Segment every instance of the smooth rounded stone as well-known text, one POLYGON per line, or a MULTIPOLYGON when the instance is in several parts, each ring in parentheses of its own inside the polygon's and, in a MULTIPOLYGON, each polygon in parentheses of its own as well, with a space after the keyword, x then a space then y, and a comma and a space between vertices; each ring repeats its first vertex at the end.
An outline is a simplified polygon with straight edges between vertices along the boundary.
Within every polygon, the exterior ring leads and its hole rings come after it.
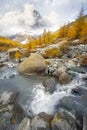
POLYGON ((28 118, 24 118, 20 124, 19 125, 17 129, 18 130, 31 130, 30 125, 30 119, 28 118))
POLYGON ((44 88, 45 86, 45 91, 50 91, 48 92, 53 93, 55 91, 56 87, 56 83, 54 78, 48 78, 50 79, 45 79, 42 84, 43 84, 44 88))
POLYGON ((35 53, 36 54, 31 54, 31 56, 30 56, 24 61, 20 64, 18 69, 20 73, 27 74, 36 74, 41 73, 39 74, 43 73, 41 74, 45 73, 45 71, 47 67, 46 62, 45 64, 45 60, 42 56, 42 55, 35 53))
MULTIPOLYGON (((75 119, 72 115, 72 114, 65 111, 61 111, 57 113, 54 117, 54 118, 51 122, 51 129, 54 130, 78 130, 77 127, 77 123, 75 119)), ((80 129, 79 128, 79 130, 80 130, 80 129)))
POLYGON ((64 66, 62 66, 58 68, 53 74, 53 76, 60 78, 58 77, 63 73, 67 71, 67 68, 64 66))
POLYGON ((41 113, 37 115, 32 119, 31 124, 31 126, 32 130, 50 130, 51 128, 51 121, 53 118, 54 117, 45 113, 41 113))
POLYGON ((60 74, 59 78, 59 82, 62 84, 67 84, 71 82, 72 80, 71 74, 70 76, 69 74, 65 72, 61 74, 60 74))

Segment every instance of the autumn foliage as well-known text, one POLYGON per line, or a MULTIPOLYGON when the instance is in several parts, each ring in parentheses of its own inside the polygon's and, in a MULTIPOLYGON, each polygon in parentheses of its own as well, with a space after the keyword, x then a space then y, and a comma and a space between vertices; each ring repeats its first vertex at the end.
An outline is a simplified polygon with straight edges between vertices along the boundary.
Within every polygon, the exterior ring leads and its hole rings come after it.
POLYGON ((19 47, 20 45, 20 43, 12 40, 11 39, 0 36, 0 51, 6 51, 11 48, 19 47))
MULTIPOLYGON (((19 43, 15 41, 13 41, 7 38, 1 37, 0 38, 0 51, 7 51, 8 49, 21 46, 22 48, 26 48, 27 55, 29 55, 29 53, 34 52, 39 48, 44 48, 45 46, 49 46, 50 44, 54 44, 58 43, 57 44, 65 39, 68 42, 64 42, 64 43, 60 48, 60 50, 55 49, 49 50, 48 50, 45 52, 46 56, 47 57, 51 55, 51 57, 58 56, 60 52, 60 56, 63 51, 66 51, 69 45, 72 45, 72 42, 74 45, 74 42, 73 42, 75 39, 79 39, 78 45, 79 43, 84 44, 86 44, 87 42, 87 15, 85 15, 83 14, 83 10, 82 8, 79 14, 79 15, 76 20, 71 23, 69 23, 65 25, 65 24, 59 29, 55 32, 48 31, 44 29, 44 30, 43 34, 38 36, 38 37, 31 39, 26 45, 22 45, 19 43)), ((16 56, 16 57, 20 57, 17 53, 16 56)))
MULTIPOLYGON (((81 9, 81 10, 78 17, 77 18, 74 22, 66 24, 65 26, 65 24, 59 29, 55 32, 52 32, 44 30, 43 34, 36 38, 30 41, 29 42, 25 47, 25 49, 26 47, 29 53, 32 50, 36 50, 38 48, 42 48, 51 44, 54 44, 58 43, 60 39, 68 39, 72 41, 72 40, 79 39, 80 42, 78 43, 83 43, 83 44, 87 43, 87 15, 84 15, 83 13, 83 9, 81 9)), ((64 46, 66 46, 66 44, 62 46, 61 45, 61 50, 68 48, 64 46)), ((49 51, 50 51, 49 49, 48 51, 48 52, 45 53, 50 53, 49 51)), ((55 51, 51 50, 53 51, 52 53, 55 53, 55 51)), ((71 44, 70 42, 67 43, 71 44)))
POLYGON ((51 58, 58 57, 62 56, 62 53, 59 49, 55 48, 51 48, 53 49, 49 49, 44 52, 46 53, 42 55, 46 58, 51 58))

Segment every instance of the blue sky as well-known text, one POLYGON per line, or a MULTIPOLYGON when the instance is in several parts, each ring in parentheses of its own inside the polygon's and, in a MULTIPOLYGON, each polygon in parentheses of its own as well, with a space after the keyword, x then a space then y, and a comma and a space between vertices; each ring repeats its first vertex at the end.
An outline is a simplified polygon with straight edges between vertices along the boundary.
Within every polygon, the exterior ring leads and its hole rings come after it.
POLYGON ((87 0, 52 0, 4 0, 0 1, 0 35, 8 35, 22 32, 26 31, 30 31, 35 32, 35 31, 38 33, 45 28, 52 30, 55 30, 65 23, 65 24, 69 22, 74 20, 77 17, 82 6, 84 7, 84 13, 87 14, 87 0), (34 9, 38 11, 40 13, 41 17, 41 18, 39 21, 41 24, 42 22, 44 26, 42 28, 38 28, 33 30, 32 26, 35 24, 36 20, 36 19, 33 15, 33 13, 34 9))

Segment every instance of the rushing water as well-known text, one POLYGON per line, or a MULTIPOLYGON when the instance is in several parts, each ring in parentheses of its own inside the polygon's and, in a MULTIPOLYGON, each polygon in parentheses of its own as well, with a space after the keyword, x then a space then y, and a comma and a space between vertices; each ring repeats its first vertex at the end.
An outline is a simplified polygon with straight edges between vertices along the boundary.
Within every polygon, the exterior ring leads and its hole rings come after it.
POLYGON ((18 91, 20 94, 20 99, 19 99, 21 103, 25 105, 27 102, 28 99, 28 103, 31 102, 32 98, 32 93, 34 86, 41 82, 38 78, 27 76, 25 76, 19 75, 16 68, 10 68, 5 66, 5 67, 0 68, 0 93, 4 92, 5 91, 18 91))
POLYGON ((76 77, 70 84, 66 85, 62 85, 58 84, 55 92, 52 94, 46 93, 44 90, 44 86, 43 88, 42 84, 35 85, 37 86, 34 88, 32 94, 33 92, 33 102, 32 100, 31 105, 30 107, 27 103, 28 109, 31 109, 35 115, 36 114, 37 114, 41 112, 45 112, 49 114, 51 114, 55 112, 55 105, 59 103, 59 100, 65 96, 69 96, 73 95, 71 93, 72 88, 75 88, 77 86, 83 86, 84 83, 86 83, 82 81, 82 77, 86 76, 84 74, 80 74, 76 73, 76 77))
POLYGON ((58 84, 56 90, 53 94, 49 94, 48 92, 45 92, 44 87, 43 87, 40 79, 38 78, 27 76, 22 76, 18 74, 17 69, 13 68, 3 67, 5 68, 0 69, 0 92, 11 90, 14 90, 19 92, 20 94, 20 99, 19 99, 21 103, 24 107, 25 110, 30 113, 31 111, 33 114, 37 114, 41 112, 45 112, 50 114, 54 113, 54 108, 57 103, 58 105, 59 100, 65 96, 67 96, 71 95, 71 89, 77 86, 85 84, 84 83, 81 77, 85 77, 86 74, 81 74, 75 73, 76 77, 70 84, 66 85, 62 85, 58 84), (15 76, 11 78, 8 77, 11 75, 13 74, 17 76, 15 76))

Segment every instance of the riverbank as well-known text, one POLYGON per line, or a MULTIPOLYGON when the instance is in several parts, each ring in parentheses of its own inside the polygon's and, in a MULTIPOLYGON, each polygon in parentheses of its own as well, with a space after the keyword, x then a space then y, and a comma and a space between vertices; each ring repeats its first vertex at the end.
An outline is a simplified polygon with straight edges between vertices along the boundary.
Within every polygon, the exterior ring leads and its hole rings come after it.
POLYGON ((10 59, 7 61, 3 62, 1 66, 0 67, 0 129, 3 130, 38 130, 38 129, 51 130, 86 130, 87 128, 86 123, 87 115, 86 117, 87 111, 87 102, 86 104, 87 98, 87 64, 86 59, 87 53, 85 47, 87 46, 83 45, 76 45, 76 46, 69 47, 67 51, 66 50, 63 56, 59 58, 58 57, 54 58, 44 59, 41 54, 37 53, 36 53, 25 59, 22 63, 18 63, 10 59))
MULTIPOLYGON (((47 89, 43 85, 43 80, 45 80, 45 82, 50 82, 49 86, 49 88, 51 83, 52 85, 54 81, 52 80, 53 76, 54 75, 44 76, 40 76, 33 75, 33 77, 28 75, 19 75, 16 67, 15 69, 17 73, 18 74, 14 76, 1 79, 0 80, 0 88, 2 95, 1 93, 0 100, 5 99, 6 95, 13 93, 13 96, 15 92, 18 93, 18 98, 14 98, 14 99, 18 99, 12 103, 11 103, 7 101, 7 105, 3 105, 3 101, 0 102, 0 106, 1 106, 0 110, 1 112, 0 117, 1 121, 0 126, 1 130, 24 130, 22 129, 29 130, 27 129, 32 130, 40 128, 42 130, 43 128, 46 130, 53 130, 61 128, 61 130, 65 130, 64 124, 65 125, 67 125, 66 130, 70 129, 71 130, 73 129, 78 130, 83 129, 86 121, 86 96, 85 96, 87 91, 86 86, 87 88, 87 78, 86 80, 87 74, 86 67, 82 67, 76 66, 71 67, 71 69, 69 65, 68 73, 73 77, 73 80, 68 84, 64 84, 64 85, 57 82, 55 89, 52 93, 49 93, 49 90, 44 90, 47 89), (19 104, 20 107, 19 109, 18 105, 16 110, 14 108, 15 104, 19 104), (14 111, 18 112, 16 113, 19 115, 14 116, 14 111), (24 112, 20 114, 20 110, 21 108, 24 112), (20 115, 21 114, 22 117, 20 121, 20 115), (3 94, 5 97, 2 98, 3 94), (2 121, 5 120, 4 122, 2 121)), ((7 72, 7 68, 3 68, 2 71, 3 73, 7 72)), ((10 68, 12 72, 14 72, 14 68, 10 68)), ((9 70, 8 68, 8 72, 11 74, 9 70)), ((56 61, 58 63, 56 58, 55 62, 56 61)), ((10 98, 12 101, 11 97, 10 98)), ((8 99, 7 97, 6 100, 8 99)))

